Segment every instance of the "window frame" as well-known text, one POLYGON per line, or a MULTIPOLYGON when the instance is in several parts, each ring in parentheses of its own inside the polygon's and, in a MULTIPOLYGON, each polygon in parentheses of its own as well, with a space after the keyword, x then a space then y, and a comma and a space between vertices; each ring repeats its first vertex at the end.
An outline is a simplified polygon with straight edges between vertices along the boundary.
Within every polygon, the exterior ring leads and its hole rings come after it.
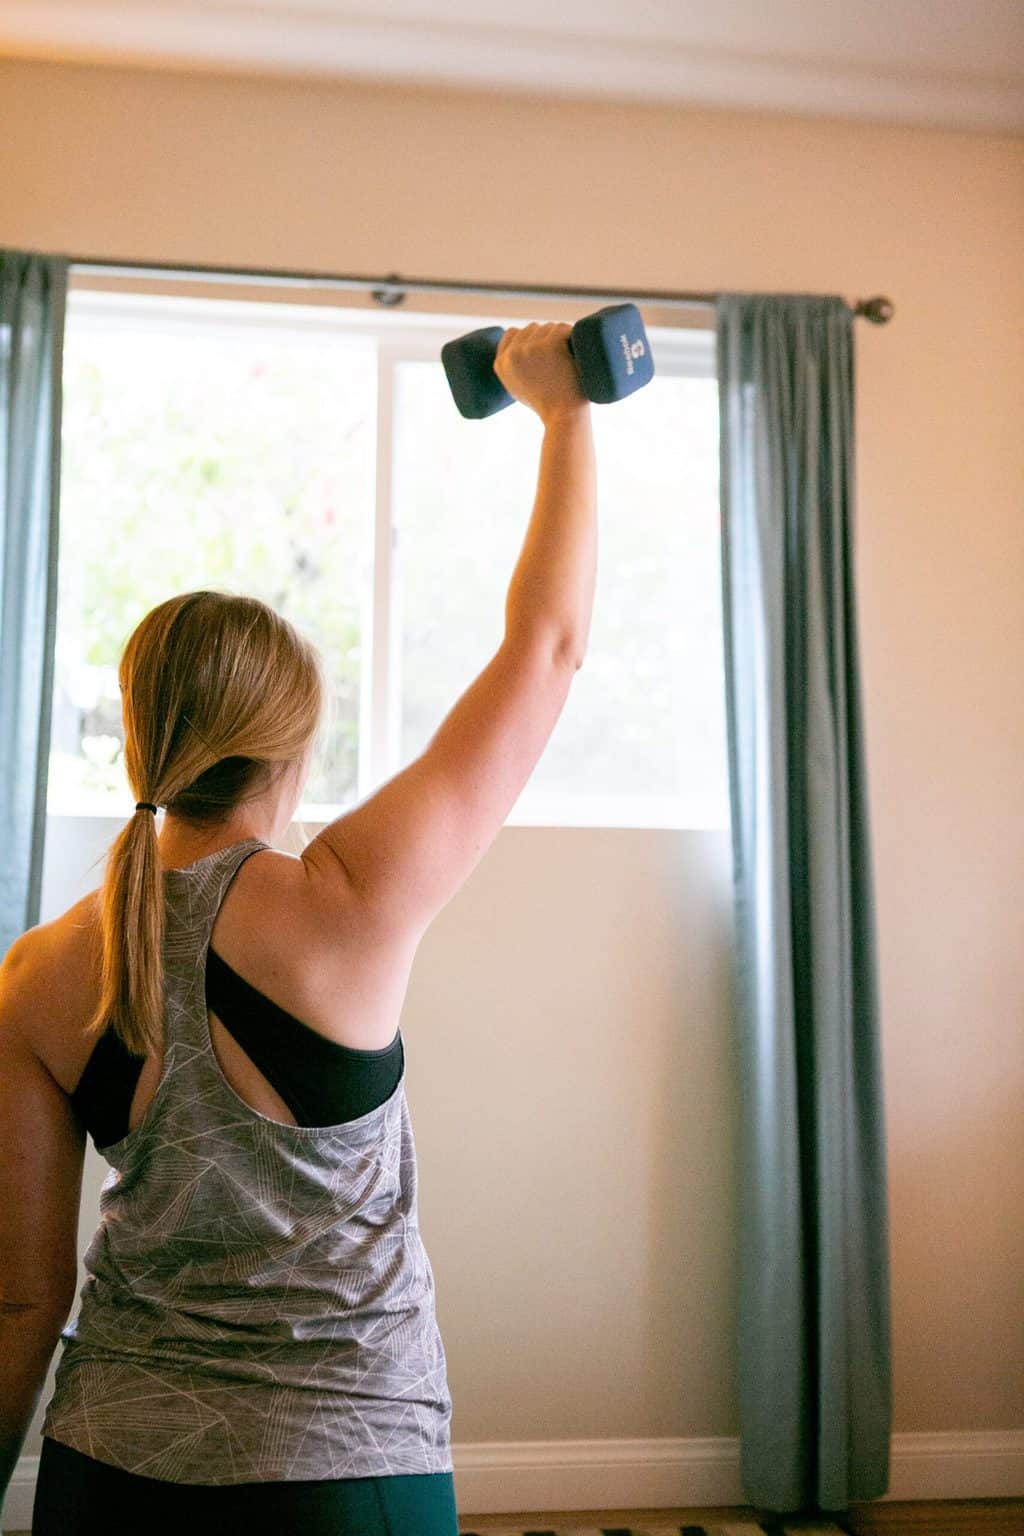
MULTIPOLYGON (((375 494, 370 572, 362 584, 361 630, 368 642, 361 645, 357 803, 403 768, 400 756, 402 688, 401 597, 398 575, 399 530, 395 521, 393 491, 395 375, 398 365, 411 361, 438 361, 441 342, 479 323, 495 323, 486 295, 465 295, 470 308, 443 311, 402 311, 352 307, 345 299, 313 302, 275 290, 271 296, 254 298, 169 291, 159 280, 134 280, 126 291, 117 281, 77 280, 71 268, 66 323, 102 330, 104 320, 129 318, 138 326, 164 330, 170 320, 177 330, 208 336, 271 328, 287 334, 291 340, 322 345, 325 332, 343 335, 347 346, 361 343, 376 353, 375 494)), ((678 797, 611 794, 585 798, 586 815, 568 819, 566 801, 531 793, 528 784, 505 825, 706 830, 726 827, 728 793, 716 798, 683 794, 678 797)), ((647 324, 660 376, 716 377, 715 330, 693 322, 676 325, 647 324)), ((346 804, 303 803, 296 810, 296 820, 317 827, 345 812, 346 804)), ((53 812, 94 820, 118 812, 113 809, 53 812)), ((526 325, 530 320, 502 314, 505 325, 526 325)))

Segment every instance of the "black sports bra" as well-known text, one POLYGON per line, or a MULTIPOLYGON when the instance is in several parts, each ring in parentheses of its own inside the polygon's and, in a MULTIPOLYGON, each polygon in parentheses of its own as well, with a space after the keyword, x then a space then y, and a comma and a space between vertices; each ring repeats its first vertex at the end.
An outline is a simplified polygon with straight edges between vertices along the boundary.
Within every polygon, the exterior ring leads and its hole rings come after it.
MULTIPOLYGON (((380 1050, 360 1050, 331 1041, 275 1004, 234 971, 211 947, 207 952, 205 996, 208 1005, 285 1102, 300 1126, 326 1127, 360 1117, 386 1101, 397 1087, 404 1065, 404 1048, 399 1029, 390 1045, 380 1050)), ((115 1143, 128 1133, 130 1107, 145 1058, 131 1054, 109 1027, 95 1045, 70 1100, 98 1151, 115 1143)))

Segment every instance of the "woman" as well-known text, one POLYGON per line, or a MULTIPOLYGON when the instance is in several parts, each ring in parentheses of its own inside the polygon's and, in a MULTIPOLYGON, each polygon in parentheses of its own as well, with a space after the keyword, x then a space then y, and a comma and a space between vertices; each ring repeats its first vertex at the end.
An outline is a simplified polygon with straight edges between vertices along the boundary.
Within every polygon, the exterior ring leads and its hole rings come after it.
POLYGON ((559 717, 588 640, 596 564, 596 482, 590 414, 566 346, 567 324, 508 329, 494 365, 502 382, 544 422, 536 503, 507 597, 505 639, 417 760, 312 840, 299 858, 274 849, 300 798, 320 717, 322 680, 317 653, 282 619, 258 600, 209 591, 185 593, 154 608, 130 637, 120 665, 127 777, 139 804, 111 849, 102 887, 13 944, 0 969, 0 1309, 2 1493, 18 1456, 56 1343, 64 1341, 53 1395, 47 1405, 32 1528, 36 1536, 146 1530, 457 1536, 445 1355, 435 1320, 433 1274, 418 1231, 416 1166, 398 1024, 413 957, 422 934, 480 861, 527 781, 559 717), (75 1318, 76 1230, 85 1135, 111 1163, 75 1318))

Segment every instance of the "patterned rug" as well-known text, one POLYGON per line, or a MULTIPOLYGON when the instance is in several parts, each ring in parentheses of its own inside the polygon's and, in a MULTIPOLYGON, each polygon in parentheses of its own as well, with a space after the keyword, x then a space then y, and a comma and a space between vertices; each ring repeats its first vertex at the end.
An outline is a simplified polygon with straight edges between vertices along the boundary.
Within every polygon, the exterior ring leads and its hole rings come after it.
POLYGON ((842 1536, 843 1527, 831 1522, 821 1523, 808 1520, 787 1522, 783 1515, 775 1519, 766 1519, 761 1523, 754 1522, 672 1525, 646 1525, 641 1528, 607 1528, 573 1526, 554 1529, 525 1529, 521 1526, 492 1528, 480 1533, 460 1526, 460 1536, 842 1536))

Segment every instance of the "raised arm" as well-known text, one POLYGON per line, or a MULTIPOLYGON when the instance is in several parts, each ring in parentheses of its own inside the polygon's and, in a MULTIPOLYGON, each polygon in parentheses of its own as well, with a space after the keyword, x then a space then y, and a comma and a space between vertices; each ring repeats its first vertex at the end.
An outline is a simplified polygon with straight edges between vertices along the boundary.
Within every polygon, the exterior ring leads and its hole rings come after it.
POLYGON ((581 392, 566 343, 569 325, 538 325, 505 332, 494 367, 508 390, 536 410, 544 425, 536 496, 524 543, 507 591, 504 638, 496 653, 451 709, 420 756, 309 842, 302 856, 313 884, 328 902, 341 881, 379 932, 404 941, 417 938, 467 879, 497 835, 550 738, 587 645, 596 576, 596 474, 590 405, 581 392))

